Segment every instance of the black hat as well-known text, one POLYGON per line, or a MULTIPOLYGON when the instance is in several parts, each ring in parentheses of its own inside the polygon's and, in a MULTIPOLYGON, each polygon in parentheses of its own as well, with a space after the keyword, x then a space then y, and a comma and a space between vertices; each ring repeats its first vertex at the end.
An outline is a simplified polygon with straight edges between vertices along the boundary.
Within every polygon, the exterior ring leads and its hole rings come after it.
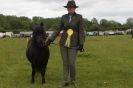
POLYGON ((63 6, 66 8, 71 7, 78 8, 78 5, 77 7, 74 0, 70 0, 70 2, 69 0, 66 6, 63 6))

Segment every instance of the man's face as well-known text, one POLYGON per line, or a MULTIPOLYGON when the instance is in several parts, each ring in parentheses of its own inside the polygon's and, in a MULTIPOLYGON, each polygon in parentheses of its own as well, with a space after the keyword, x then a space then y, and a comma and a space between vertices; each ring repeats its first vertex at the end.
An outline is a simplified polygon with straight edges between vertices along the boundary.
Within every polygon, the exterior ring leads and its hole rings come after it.
POLYGON ((73 14, 74 13, 76 8, 74 7, 68 7, 67 10, 69 14, 73 14))

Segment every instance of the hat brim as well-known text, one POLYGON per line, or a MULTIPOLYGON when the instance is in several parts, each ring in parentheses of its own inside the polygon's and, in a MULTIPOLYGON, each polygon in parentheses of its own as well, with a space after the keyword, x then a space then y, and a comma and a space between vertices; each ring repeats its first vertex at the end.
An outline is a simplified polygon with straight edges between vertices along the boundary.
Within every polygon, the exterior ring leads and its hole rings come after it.
POLYGON ((80 6, 63 6, 66 8, 72 7, 77 8, 80 6))

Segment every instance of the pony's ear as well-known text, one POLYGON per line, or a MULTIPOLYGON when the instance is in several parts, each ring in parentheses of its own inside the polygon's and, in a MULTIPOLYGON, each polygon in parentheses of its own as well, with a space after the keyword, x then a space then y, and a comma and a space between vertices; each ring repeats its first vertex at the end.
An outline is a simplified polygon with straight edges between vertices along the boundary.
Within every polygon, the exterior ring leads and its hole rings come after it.
POLYGON ((42 23, 41 21, 40 26, 44 26, 43 21, 42 23))

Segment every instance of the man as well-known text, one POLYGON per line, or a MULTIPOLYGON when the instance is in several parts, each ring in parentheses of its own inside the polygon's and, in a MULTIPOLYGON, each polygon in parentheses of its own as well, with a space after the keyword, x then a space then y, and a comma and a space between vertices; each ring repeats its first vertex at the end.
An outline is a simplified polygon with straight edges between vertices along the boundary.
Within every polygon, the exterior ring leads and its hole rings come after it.
POLYGON ((69 83, 73 85, 75 88, 77 87, 76 82, 76 68, 75 64, 76 60, 77 52, 79 49, 82 53, 83 49, 85 34, 83 28, 82 16, 81 15, 76 13, 75 11, 78 6, 77 7, 74 0, 70 0, 72 1, 68 1, 67 5, 63 7, 67 8, 68 13, 62 16, 59 28, 57 29, 47 41, 46 44, 49 45, 50 45, 51 42, 53 42, 61 30, 63 31, 62 36, 61 34, 60 44, 60 48, 63 64, 63 82, 61 86, 64 87, 69 85, 69 83), (70 83, 69 80, 69 76, 70 78, 70 83))

